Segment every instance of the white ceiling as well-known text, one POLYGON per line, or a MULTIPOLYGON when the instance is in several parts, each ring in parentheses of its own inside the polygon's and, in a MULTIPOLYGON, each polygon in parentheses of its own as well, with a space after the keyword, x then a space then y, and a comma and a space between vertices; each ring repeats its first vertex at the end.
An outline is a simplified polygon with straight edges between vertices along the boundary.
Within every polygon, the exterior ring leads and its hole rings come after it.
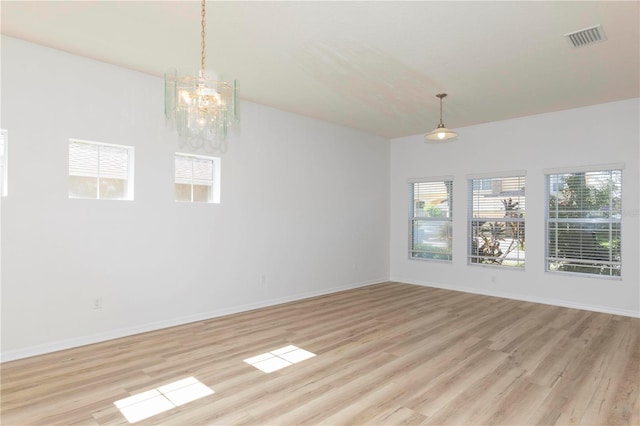
MULTIPOLYGON (((453 128, 636 97, 640 97, 640 1, 600 1, 492 1, 282 2, 208 1, 207 6, 207 69, 239 79, 241 98, 391 138, 429 132, 439 121, 439 102, 434 94, 446 91, 449 95, 444 102, 444 123, 453 128), (575 50, 566 40, 564 34, 601 24, 608 41, 575 50)), ((173 66, 183 71, 197 71, 200 61, 200 1, 5 1, 0 1, 1 33, 157 76, 173 66)))

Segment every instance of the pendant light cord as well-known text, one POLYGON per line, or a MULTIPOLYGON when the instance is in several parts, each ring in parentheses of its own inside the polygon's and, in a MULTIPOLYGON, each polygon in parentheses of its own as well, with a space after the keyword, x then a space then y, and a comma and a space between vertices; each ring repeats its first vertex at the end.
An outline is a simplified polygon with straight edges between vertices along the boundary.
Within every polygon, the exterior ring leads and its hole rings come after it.
POLYGON ((447 94, 445 93, 435 95, 440 99, 440 122, 439 127, 444 127, 443 120, 442 121, 443 111, 443 105, 442 107, 443 102, 443 98, 447 96, 447 94))

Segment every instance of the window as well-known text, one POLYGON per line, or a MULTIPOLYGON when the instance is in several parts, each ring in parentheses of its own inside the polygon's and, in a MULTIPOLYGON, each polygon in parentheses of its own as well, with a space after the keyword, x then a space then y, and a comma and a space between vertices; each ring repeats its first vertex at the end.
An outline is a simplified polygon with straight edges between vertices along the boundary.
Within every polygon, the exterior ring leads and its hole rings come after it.
POLYGON ((69 198, 133 200, 133 169, 134 147, 83 141, 71 139, 69 143, 69 198))
POLYGON ((598 171, 586 171, 546 174, 547 196, 547 246, 546 259, 547 271, 552 271, 591 274, 607 276, 621 276, 621 210, 622 168, 598 171), (555 184, 562 181, 562 185, 555 184))
POLYGON ((0 196, 7 196, 8 192, 7 182, 8 172, 7 166, 8 164, 8 139, 6 130, 2 129, 0 132, 0 196))
POLYGON ((409 183, 410 216, 409 221, 409 259, 422 259, 452 261, 452 212, 453 182, 451 178, 435 180, 415 182, 409 183))
POLYGON ((199 156, 187 154, 176 153, 175 158, 175 201, 186 202, 220 203, 220 158, 199 156))
POLYGON ((515 267, 524 267, 525 263, 525 182, 524 171, 505 177, 470 179, 469 206, 469 254, 468 261, 472 264, 486 264, 515 267))

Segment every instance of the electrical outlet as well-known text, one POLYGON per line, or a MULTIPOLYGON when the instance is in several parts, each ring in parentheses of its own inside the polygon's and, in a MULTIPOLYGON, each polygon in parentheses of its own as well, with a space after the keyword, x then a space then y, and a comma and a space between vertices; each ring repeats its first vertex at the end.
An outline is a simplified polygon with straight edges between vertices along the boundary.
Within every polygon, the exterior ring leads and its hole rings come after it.
POLYGON ((102 298, 100 297, 98 297, 94 299, 93 308, 95 310, 101 310, 102 308, 102 298))
POLYGON ((265 285, 266 283, 266 276, 265 274, 261 274, 260 277, 260 283, 261 285, 265 285))

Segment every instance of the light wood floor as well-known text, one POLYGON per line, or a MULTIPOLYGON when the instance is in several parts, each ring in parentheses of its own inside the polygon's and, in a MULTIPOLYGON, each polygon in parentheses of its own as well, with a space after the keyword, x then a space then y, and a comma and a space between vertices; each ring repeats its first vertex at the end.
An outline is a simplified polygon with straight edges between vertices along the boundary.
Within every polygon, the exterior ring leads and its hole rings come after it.
POLYGON ((2 425, 86 424, 115 425, 129 424, 112 402, 192 375, 216 393, 140 422, 139 424, 254 424, 265 425, 450 424, 639 425, 640 421, 640 319, 623 317, 395 283, 385 283, 334 294, 2 364, 2 425), (267 375, 242 361, 247 358, 291 344, 315 353, 315 357, 267 375))

